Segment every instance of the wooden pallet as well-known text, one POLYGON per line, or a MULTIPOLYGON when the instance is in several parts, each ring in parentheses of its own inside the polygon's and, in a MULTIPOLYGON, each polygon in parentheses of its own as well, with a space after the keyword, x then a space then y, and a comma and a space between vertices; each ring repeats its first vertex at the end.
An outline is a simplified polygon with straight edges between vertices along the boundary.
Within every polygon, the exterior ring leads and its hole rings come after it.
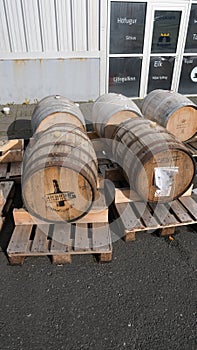
POLYGON ((127 188, 122 189, 118 188, 115 188, 115 193, 111 194, 113 189, 108 186, 108 190, 110 193, 112 205, 111 204, 111 209, 114 220, 117 220, 117 224, 121 230, 121 237, 123 237, 125 241, 135 240, 135 233, 141 231, 152 231, 159 230, 160 236, 168 236, 174 234, 176 228, 181 226, 195 224, 197 223, 197 198, 190 196, 183 196, 176 200, 170 203, 160 204, 153 204, 142 202, 135 192, 127 188), (112 196, 114 196, 114 200, 112 203, 112 196))
POLYGON ((13 215, 15 226, 7 251, 10 264, 23 264, 25 257, 30 256, 50 256, 53 263, 64 264, 62 263, 71 262, 72 255, 83 254, 94 254, 98 255, 99 260, 103 262, 112 260, 112 251, 111 236, 108 223, 108 208, 106 205, 104 193, 101 187, 98 191, 98 195, 91 210, 82 218, 75 223, 71 224, 63 223, 58 224, 46 223, 29 214, 24 208, 13 210, 13 215))
POLYGON ((7 163, 0 163, 0 181, 11 181, 20 182, 21 180, 21 176, 22 162, 11 162, 7 163))
POLYGON ((21 174, 22 162, 24 151, 24 145, 25 143, 23 139, 17 139, 15 140, 1 140, 0 143, 0 181, 11 181, 20 182, 21 178, 21 174))
POLYGON ((5 220, 5 218, 9 210, 13 200, 14 192, 14 182, 11 181, 7 182, 0 182, 0 232, 2 228, 5 220))
POLYGON ((108 262, 112 260, 112 250, 111 237, 108 223, 78 224, 63 224, 25 225, 17 225, 14 230, 7 251, 10 264, 13 265, 23 264, 25 257, 50 256, 53 264, 59 264, 70 263, 73 255, 86 254, 93 254, 97 255, 100 262, 108 262))
POLYGON ((2 163, 17 162, 21 162, 23 158, 24 148, 24 140, 22 139, 17 139, 9 140, 5 139, 7 140, 1 140, 0 143, 0 162, 2 163))

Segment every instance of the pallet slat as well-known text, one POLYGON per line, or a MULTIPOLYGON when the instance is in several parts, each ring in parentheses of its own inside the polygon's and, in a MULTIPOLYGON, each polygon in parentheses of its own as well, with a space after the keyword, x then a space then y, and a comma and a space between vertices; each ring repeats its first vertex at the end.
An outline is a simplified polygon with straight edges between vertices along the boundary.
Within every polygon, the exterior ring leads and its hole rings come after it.
POLYGON ((6 179, 7 175, 7 163, 0 163, 0 179, 6 179))
POLYGON ((72 245, 70 235, 71 237, 71 226, 70 224, 62 223, 58 224, 55 224, 54 226, 51 244, 51 252, 52 254, 59 253, 65 253, 69 251, 69 247, 73 246, 72 245))
POLYGON ((130 203, 118 203, 117 205, 116 203, 116 208, 119 214, 124 225, 126 230, 144 229, 144 226, 136 216, 136 215, 130 205, 130 203))
POLYGON ((95 223, 92 226, 92 230, 93 250, 103 252, 101 251, 106 251, 106 249, 110 249, 111 251, 111 238, 108 226, 106 223, 104 226, 98 223, 99 224, 95 223))
POLYGON ((17 162, 15 163, 11 163, 10 172, 10 177, 21 176, 21 170, 22 164, 21 162, 17 162))
POLYGON ((48 249, 48 243, 46 231, 47 232, 49 228, 49 225, 44 226, 44 225, 41 227, 37 227, 36 230, 34 239, 32 243, 31 250, 31 252, 43 253, 47 251, 48 249))
POLYGON ((82 224, 76 224, 75 231, 75 235, 74 250, 83 251, 85 250, 86 251, 90 249, 90 241, 88 237, 88 225, 82 224))
POLYGON ((146 227, 148 227, 152 228, 152 227, 156 228, 160 226, 159 224, 153 216, 145 203, 141 202, 135 202, 134 204, 142 218, 143 221, 146 227))
POLYGON ((14 191, 14 182, 12 181, 7 181, 9 182, 3 181, 5 182, 0 182, 0 232, 4 224, 6 216, 11 206, 13 201, 14 191))
POLYGON ((173 201, 170 205, 171 208, 180 221, 180 222, 184 222, 188 223, 193 221, 191 217, 186 211, 179 201, 177 200, 178 201, 173 201))
POLYGON ((195 219, 196 221, 197 219, 197 203, 190 197, 183 197, 179 198, 180 202, 185 206, 190 213, 195 219))
POLYGON ((8 255, 11 254, 25 254, 28 246, 30 236, 32 231, 33 225, 18 225, 20 226, 16 226, 12 235, 11 240, 8 247, 7 251, 8 255))
POLYGON ((159 221, 161 226, 171 225, 175 225, 179 223, 175 217, 171 214, 166 206, 167 205, 161 204, 155 204, 151 203, 150 206, 151 207, 153 211, 153 215, 156 216, 159 221))

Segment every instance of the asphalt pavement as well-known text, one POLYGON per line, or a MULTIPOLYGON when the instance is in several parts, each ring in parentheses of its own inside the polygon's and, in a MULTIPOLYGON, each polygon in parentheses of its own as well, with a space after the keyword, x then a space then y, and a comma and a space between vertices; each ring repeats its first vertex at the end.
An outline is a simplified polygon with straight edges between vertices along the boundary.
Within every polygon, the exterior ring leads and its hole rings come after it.
MULTIPOLYGON (((113 258, 111 263, 100 263, 91 255, 82 255, 74 256, 71 264, 61 265, 52 265, 48 257, 26 258, 23 266, 10 266, 5 251, 13 229, 13 222, 10 214, 0 235, 0 350, 8 350, 109 350, 197 350, 196 327, 196 313, 197 291, 196 285, 197 257, 196 253, 197 237, 195 224, 176 228, 174 240, 159 237, 154 233, 137 233, 135 242, 124 242, 121 238, 113 243, 113 258)), ((12 106, 17 111, 8 116, 0 115, 1 131, 1 136, 18 137, 22 135, 31 136, 30 118, 33 105, 12 106)), ((20 186, 17 186, 14 206, 20 206, 20 186)), ((88 105, 83 104, 84 111, 89 110, 88 105)))

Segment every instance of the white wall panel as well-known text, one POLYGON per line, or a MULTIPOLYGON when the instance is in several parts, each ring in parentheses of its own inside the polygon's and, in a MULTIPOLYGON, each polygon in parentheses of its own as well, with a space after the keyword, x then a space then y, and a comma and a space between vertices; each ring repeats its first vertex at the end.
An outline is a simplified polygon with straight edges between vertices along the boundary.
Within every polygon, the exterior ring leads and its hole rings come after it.
POLYGON ((38 5, 39 3, 39 8, 40 14, 39 12, 41 24, 41 31, 43 46, 43 50, 47 52, 51 52, 59 50, 58 49, 57 37, 56 24, 56 18, 55 13, 54 0, 39 0, 38 5))
POLYGON ((73 34, 73 47, 75 51, 86 51, 87 49, 87 19, 86 17, 87 13, 86 4, 86 0, 72 0, 72 14, 73 34))
POLYGON ((23 17, 22 9, 20 0, 5 0, 4 2, 7 15, 7 19, 9 34, 10 32, 11 51, 14 52, 23 52, 27 51, 25 35, 25 31, 23 17))
POLYGON ((1 38, 0 43, 0 52, 3 52, 10 51, 10 44, 8 30, 7 22, 6 21, 7 19, 3 0, 0 0, 0 34, 1 38))
POLYGON ((72 51, 72 32, 71 11, 71 4, 70 0, 56 0, 55 4, 56 8, 57 20, 57 31, 59 46, 59 51, 66 51, 64 52, 72 51))
POLYGON ((27 45, 27 51, 30 52, 37 52, 42 51, 42 41, 41 34, 39 17, 38 2, 34 0, 22 0, 22 5, 24 17, 24 21, 26 33, 27 45))
POLYGON ((89 0, 88 1, 87 15, 88 27, 88 50, 90 51, 94 51, 99 50, 99 0, 93 0, 95 1, 89 0))
POLYGON ((98 57, 99 47, 100 25, 100 0, 0 0, 0 50, 1 58, 5 59, 16 58, 22 59, 29 58, 53 58, 59 55, 63 58, 79 53, 77 57, 83 57, 83 54, 98 57))
POLYGON ((69 59, 55 60, 51 59, 37 60, 8 60, 4 61, 0 60, 0 69, 1 83, 4 88, 0 96, 0 104, 4 104, 10 102, 21 103, 25 101, 25 99, 30 99, 31 104, 36 99, 40 100, 46 96, 52 94, 59 94, 76 101, 86 101, 91 99, 94 100, 99 96, 99 59, 69 59))

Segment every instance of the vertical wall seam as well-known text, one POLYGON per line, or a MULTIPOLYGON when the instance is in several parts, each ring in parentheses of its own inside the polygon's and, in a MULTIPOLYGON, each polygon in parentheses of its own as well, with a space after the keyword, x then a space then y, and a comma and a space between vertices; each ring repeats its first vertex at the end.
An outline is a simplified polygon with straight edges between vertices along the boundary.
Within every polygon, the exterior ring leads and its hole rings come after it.
POLYGON ((3 0, 4 11, 5 13, 5 18, 7 27, 8 35, 9 40, 10 52, 14 52, 13 51, 11 40, 11 36, 9 28, 8 20, 7 9, 6 11, 6 6, 5 1, 7 0, 3 0))
POLYGON ((41 13, 39 0, 37 0, 38 12, 39 21, 40 33, 41 42, 42 52, 44 52, 44 47, 43 36, 43 32, 41 20, 41 13))
POLYGON ((101 49, 101 0, 99 0, 98 9, 98 33, 97 31, 98 39, 98 48, 97 48, 99 52, 101 49))
POLYGON ((23 26, 25 41, 26 48, 26 52, 29 52, 28 48, 27 37, 27 32, 25 22, 24 10, 22 0, 20 0, 21 7, 22 17, 23 22, 23 26))
POLYGON ((74 1, 70 0, 70 6, 71 12, 70 10, 71 14, 70 12, 71 18, 71 35, 72 47, 72 51, 74 51, 74 30, 73 15, 73 2, 74 1))
POLYGON ((55 19, 56 35, 57 49, 58 53, 60 50, 59 35, 58 27, 57 14, 57 5, 56 0, 54 0, 54 5, 55 19))
POLYGON ((89 9, 89 0, 86 0, 86 50, 89 51, 90 49, 90 39, 89 41, 90 37, 91 37, 89 32, 90 28, 90 19, 89 14, 90 16, 89 9))

